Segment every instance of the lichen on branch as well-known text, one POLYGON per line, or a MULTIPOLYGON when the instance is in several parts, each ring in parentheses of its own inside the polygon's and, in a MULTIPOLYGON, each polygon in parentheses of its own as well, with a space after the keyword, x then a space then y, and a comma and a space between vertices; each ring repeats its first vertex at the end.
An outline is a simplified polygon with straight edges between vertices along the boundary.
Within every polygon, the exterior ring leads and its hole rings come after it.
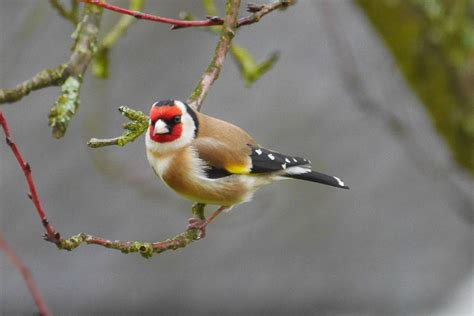
POLYGON ((119 108, 119 112, 131 121, 126 123, 123 125, 124 131, 125 130, 121 136, 109 139, 100 139, 94 138, 90 139, 87 145, 92 148, 96 148, 113 145, 119 146, 123 146, 130 142, 134 141, 138 137, 144 133, 147 129, 149 125, 149 117, 144 114, 143 112, 134 110, 126 106, 122 106, 119 108))
POLYGON ((82 81, 80 77, 70 76, 66 81, 61 87, 61 93, 54 105, 50 111, 48 118, 49 118, 49 124, 52 128, 53 137, 58 138, 62 137, 65 133, 69 122, 73 116, 76 112, 80 104, 79 94, 82 81))
POLYGON ((71 120, 79 107, 80 102, 79 95, 82 82, 82 78, 93 56, 97 49, 97 39, 102 13, 102 9, 93 5, 85 5, 82 21, 78 25, 72 36, 75 41, 72 51, 73 52, 67 65, 67 77, 61 87, 61 93, 49 113, 49 124, 52 128, 52 133, 55 138, 59 138, 63 137, 71 120))
POLYGON ((31 78, 19 84, 13 88, 7 89, 0 89, 0 104, 17 102, 18 101, 31 92, 37 90, 45 88, 51 86, 61 85, 67 75, 67 64, 62 64, 57 67, 53 69, 45 69, 41 71, 35 75, 31 78))

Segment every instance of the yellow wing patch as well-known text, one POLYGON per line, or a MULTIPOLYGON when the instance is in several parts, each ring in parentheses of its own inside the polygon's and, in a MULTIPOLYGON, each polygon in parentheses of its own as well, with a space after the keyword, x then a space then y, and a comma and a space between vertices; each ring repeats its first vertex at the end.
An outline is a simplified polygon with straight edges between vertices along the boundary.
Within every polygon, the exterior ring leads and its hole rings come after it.
POLYGON ((247 166, 243 165, 234 165, 228 164, 230 165, 225 165, 224 168, 229 172, 233 174, 246 174, 250 173, 250 170, 247 166))

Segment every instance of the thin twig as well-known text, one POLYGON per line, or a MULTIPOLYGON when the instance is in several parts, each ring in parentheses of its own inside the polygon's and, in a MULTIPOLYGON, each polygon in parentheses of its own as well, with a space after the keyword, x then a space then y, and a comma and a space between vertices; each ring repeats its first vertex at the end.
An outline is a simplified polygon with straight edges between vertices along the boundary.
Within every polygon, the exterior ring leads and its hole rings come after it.
POLYGON ((240 0, 228 0, 226 7, 226 17, 221 32, 220 38, 215 49, 214 55, 209 65, 194 89, 187 101, 189 105, 198 111, 201 109, 202 103, 210 88, 217 79, 224 62, 225 57, 229 50, 231 42, 235 35, 237 24, 238 13, 240 4, 240 0))
POLYGON ((126 106, 122 106, 119 108, 119 112, 131 121, 123 125, 124 131, 122 135, 118 137, 107 139, 101 139, 93 138, 88 141, 87 145, 92 148, 96 148, 108 146, 112 145, 123 146, 130 142, 134 141, 138 137, 144 133, 148 129, 149 123, 149 118, 143 112, 139 111, 133 110, 126 106))
POLYGON ((0 104, 7 103, 12 103, 18 101, 31 92, 37 90, 45 88, 51 86, 57 86, 63 83, 65 79, 68 75, 67 64, 63 64, 53 69, 45 69, 41 71, 35 75, 31 78, 19 84, 13 88, 9 89, 0 89, 0 104))
POLYGON ((13 140, 11 137, 9 128, 6 120, 1 110, 0 113, 0 124, 2 128, 6 138, 7 143, 11 149, 21 168, 24 174, 30 191, 28 194, 28 196, 32 201, 35 207, 43 225, 46 231, 47 238, 51 240, 57 240, 59 237, 54 228, 48 221, 45 212, 42 207, 40 200, 37 193, 36 187, 31 174, 31 166, 27 163, 25 161, 13 140))
MULTIPOLYGON (((59 249, 71 251, 78 247, 83 243, 97 245, 104 247, 121 251, 123 253, 132 253, 137 252, 145 258, 150 258, 154 253, 158 254, 168 250, 175 250, 186 247, 193 242, 200 239, 200 233, 199 229, 189 228, 186 231, 171 238, 163 241, 153 242, 125 241, 114 240, 113 241, 89 234, 83 233, 78 234, 67 239, 61 239, 57 245, 59 249)), ((204 204, 198 204, 193 205, 193 215, 198 219, 205 219, 204 214, 204 204)))
POLYGON ((289 6, 294 4, 297 0, 281 0, 274 3, 269 4, 265 4, 257 7, 250 3, 247 7, 248 12, 254 12, 253 14, 238 20, 237 27, 241 27, 241 26, 253 24, 259 22, 262 17, 274 11, 279 9, 283 9, 289 6))
POLYGON ((73 1, 71 5, 71 10, 69 11, 63 6, 59 0, 51 0, 49 1, 51 5, 58 13, 61 16, 75 25, 78 23, 77 14, 77 2, 73 1), (76 3, 76 5, 73 4, 76 3))
POLYGON ((19 272, 23 278, 34 300, 41 315, 46 316, 52 315, 49 310, 45 302, 42 297, 40 292, 33 279, 30 271, 22 261, 16 254, 14 250, 9 246, 1 234, 0 235, 0 251, 3 251, 12 264, 19 272))
MULTIPOLYGON (((224 25, 224 19, 216 16, 209 17, 205 20, 184 20, 158 16, 124 8, 107 3, 100 0, 82 0, 83 2, 96 5, 108 10, 119 13, 132 16, 138 19, 140 19, 172 25, 171 29, 176 29, 192 27, 204 27, 220 25, 224 25)), ((295 0, 282 0, 274 3, 258 6, 251 4, 248 7, 249 12, 255 12, 252 15, 239 19, 236 25, 237 28, 246 25, 252 24, 257 22, 265 15, 275 10, 286 7, 292 4, 294 4, 295 0)))
POLYGON ((83 2, 101 7, 107 10, 123 14, 132 16, 138 19, 148 20, 161 23, 174 25, 184 27, 197 27, 217 25, 223 25, 223 20, 219 18, 217 19, 209 19, 205 20, 189 21, 170 18, 158 16, 127 9, 104 2, 100 0, 81 0, 83 2))

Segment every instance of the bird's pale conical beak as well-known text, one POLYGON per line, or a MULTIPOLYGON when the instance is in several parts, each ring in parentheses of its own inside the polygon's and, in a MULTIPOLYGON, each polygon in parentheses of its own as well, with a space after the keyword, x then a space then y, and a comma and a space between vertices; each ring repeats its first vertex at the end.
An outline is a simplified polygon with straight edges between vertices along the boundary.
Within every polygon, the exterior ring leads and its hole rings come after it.
POLYGON ((169 133, 169 129, 167 125, 163 120, 160 119, 155 123, 154 128, 154 135, 160 134, 164 134, 169 133))

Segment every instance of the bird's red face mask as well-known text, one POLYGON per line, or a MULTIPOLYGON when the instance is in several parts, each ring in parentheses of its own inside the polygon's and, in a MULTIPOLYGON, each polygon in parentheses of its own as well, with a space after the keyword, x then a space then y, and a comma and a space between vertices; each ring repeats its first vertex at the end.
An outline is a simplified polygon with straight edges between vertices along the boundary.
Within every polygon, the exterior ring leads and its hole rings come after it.
POLYGON ((152 106, 150 113, 150 117, 151 123, 148 131, 151 139, 156 142, 164 143, 173 141, 177 139, 181 136, 183 129, 183 125, 181 121, 182 113, 181 109, 177 106, 173 104, 169 104, 171 105, 152 106))

